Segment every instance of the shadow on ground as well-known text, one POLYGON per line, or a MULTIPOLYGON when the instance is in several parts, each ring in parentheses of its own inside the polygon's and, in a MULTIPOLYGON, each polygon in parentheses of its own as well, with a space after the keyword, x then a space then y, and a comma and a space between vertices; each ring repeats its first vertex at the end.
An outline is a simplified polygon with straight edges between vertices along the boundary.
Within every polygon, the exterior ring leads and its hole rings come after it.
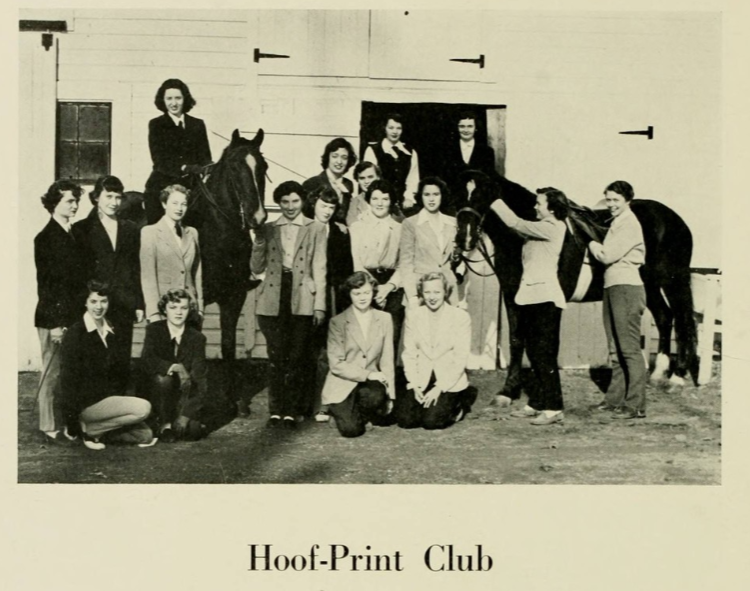
POLYGON ((213 432, 204 440, 192 443, 161 444, 145 449, 112 445, 98 453, 77 445, 62 447, 43 443, 36 430, 35 394, 39 373, 19 373, 18 482, 53 483, 351 483, 528 484, 720 484, 721 472, 721 410, 720 363, 714 366, 714 380, 707 386, 688 385, 679 390, 650 385, 648 389, 648 418, 636 421, 612 421, 591 408, 602 399, 600 387, 606 375, 594 380, 587 370, 562 372, 566 419, 564 424, 535 428, 526 420, 509 418, 508 409, 498 409, 489 404, 504 381, 504 372, 472 371, 471 381, 480 391, 473 411, 464 421, 445 431, 402 430, 397 427, 374 427, 359 439, 342 439, 332 425, 306 421, 294 432, 268 430, 264 364, 246 363, 243 372, 243 396, 250 401, 251 417, 244 419, 234 418, 234 406, 226 394, 228 378, 216 363, 211 366, 212 399, 206 419, 213 432))

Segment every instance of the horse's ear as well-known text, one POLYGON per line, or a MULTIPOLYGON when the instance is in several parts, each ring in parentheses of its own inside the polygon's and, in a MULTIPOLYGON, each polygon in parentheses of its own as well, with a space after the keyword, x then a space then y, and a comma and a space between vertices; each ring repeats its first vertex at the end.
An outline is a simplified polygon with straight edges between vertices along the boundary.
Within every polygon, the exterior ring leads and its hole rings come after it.
POLYGON ((235 129, 232 134, 232 136, 231 143, 235 143, 241 137, 238 129, 235 129))
POLYGON ((253 147, 259 148, 262 144, 264 137, 264 132, 262 128, 259 128, 257 133, 255 137, 251 140, 251 143, 255 146, 253 147))

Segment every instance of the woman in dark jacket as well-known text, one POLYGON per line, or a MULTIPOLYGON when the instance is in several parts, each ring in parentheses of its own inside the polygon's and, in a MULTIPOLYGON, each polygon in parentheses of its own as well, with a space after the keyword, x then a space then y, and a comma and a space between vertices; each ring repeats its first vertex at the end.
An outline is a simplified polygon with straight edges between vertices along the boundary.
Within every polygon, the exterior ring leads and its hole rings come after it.
POLYGON ((69 328, 62 343, 61 378, 63 410, 69 432, 81 433, 85 447, 95 450, 104 450, 105 444, 99 439, 106 433, 117 431, 119 441, 149 445, 153 443, 152 431, 142 422, 150 415, 151 404, 143 399, 125 395, 129 376, 129 363, 123 363, 119 351, 118 337, 106 317, 109 306, 109 293, 107 285, 91 280, 88 284, 84 316, 69 328))
POLYGON ((343 138, 336 138, 326 145, 321 161, 323 172, 306 180, 302 186, 306 195, 310 195, 321 188, 330 188, 338 195, 339 206, 334 216, 334 221, 346 224, 347 217, 354 190, 354 185, 352 181, 344 176, 355 164, 357 159, 353 148, 349 141, 343 138))
POLYGON ((80 318, 82 298, 86 288, 84 251, 71 234, 71 220, 75 217, 83 189, 71 180, 59 180, 52 184, 41 200, 44 207, 51 215, 49 222, 34 240, 34 254, 37 278, 38 301, 35 313, 35 323, 40 341, 43 369, 38 392, 39 428, 46 440, 61 443, 69 441, 65 436, 61 419, 58 395, 60 372, 60 344, 68 327, 80 318))
POLYGON ((188 175, 195 174, 212 161, 209 143, 204 122, 187 114, 196 104, 187 85, 178 79, 168 79, 160 86, 155 98, 155 106, 164 114, 149 121, 149 147, 153 164, 153 170, 146 184, 145 202, 148 224, 153 224, 161 218, 164 212, 159 200, 160 191, 169 185, 180 184, 192 189, 188 175))
POLYGON ((159 312, 167 319, 149 324, 147 328, 141 360, 141 368, 145 376, 150 399, 154 409, 152 421, 160 441, 168 443, 177 439, 196 440, 203 436, 204 428, 200 421, 200 414, 207 394, 206 338, 200 331, 187 325, 189 313, 194 304, 189 293, 183 289, 172 289, 165 293, 159 301, 159 312))
POLYGON ((134 322, 141 322, 144 318, 144 302, 140 280, 140 233, 138 227, 132 222, 120 219, 119 214, 124 188, 122 183, 116 176, 105 176, 98 179, 89 196, 94 208, 88 217, 74 224, 72 230, 74 238, 84 250, 86 258, 86 280, 94 279, 109 286, 109 306, 107 317, 115 329, 125 352, 126 360, 130 358, 134 322))

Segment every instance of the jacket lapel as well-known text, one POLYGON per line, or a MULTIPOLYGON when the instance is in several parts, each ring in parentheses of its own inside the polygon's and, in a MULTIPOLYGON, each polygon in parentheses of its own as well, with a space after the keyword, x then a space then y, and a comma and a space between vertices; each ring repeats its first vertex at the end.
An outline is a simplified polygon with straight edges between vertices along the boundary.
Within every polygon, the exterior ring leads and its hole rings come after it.
MULTIPOLYGON (((158 229, 161 234, 161 240, 166 243, 179 259, 182 260, 183 254, 178 247, 174 233, 165 221, 160 220, 158 229)), ((186 236, 183 233, 183 242, 186 236)), ((165 220, 166 218, 161 219, 165 220)))
POLYGON ((298 232, 295 244, 294 251, 295 255, 303 242, 304 238, 308 232, 312 221, 308 219, 304 219, 303 224, 300 228, 298 232))
POLYGON ((348 325, 348 329, 354 341, 358 345, 362 352, 367 353, 367 345, 359 323, 351 307, 346 310, 346 321, 348 325))

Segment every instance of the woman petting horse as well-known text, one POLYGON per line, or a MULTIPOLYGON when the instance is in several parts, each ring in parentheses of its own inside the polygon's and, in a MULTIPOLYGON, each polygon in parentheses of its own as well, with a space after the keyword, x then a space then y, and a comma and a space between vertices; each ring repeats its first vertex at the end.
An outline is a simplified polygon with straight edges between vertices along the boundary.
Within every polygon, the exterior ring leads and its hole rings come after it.
MULTIPOLYGON (((652 379, 662 378, 669 364, 670 343, 673 320, 676 334, 677 351, 672 382, 681 383, 696 358, 696 331, 690 282, 690 260, 692 252, 692 237, 689 228, 675 212, 657 201, 634 199, 631 203, 632 210, 642 227, 646 248, 645 264, 639 269, 646 292, 646 301, 659 331, 659 353, 652 379)), ((506 382, 496 397, 495 402, 503 407, 520 396, 523 347, 518 322, 519 308, 513 300, 520 286, 523 242, 495 215, 486 215, 495 199, 502 198, 521 219, 532 219, 534 196, 527 189, 499 175, 491 178, 475 170, 463 175, 466 192, 462 195, 461 208, 457 215, 458 225, 457 242, 464 251, 472 250, 479 242, 481 230, 486 232, 494 245, 494 254, 487 255, 500 281, 509 322, 510 360, 506 382)), ((602 301, 603 284, 601 266, 584 264, 588 241, 603 241, 611 213, 579 207, 570 201, 568 229, 560 258, 558 277, 567 301, 602 301)))
POLYGON ((563 400, 557 359, 559 354, 561 314, 567 304, 557 276, 558 263, 564 240, 566 229, 564 221, 568 214, 567 199, 562 192, 552 188, 538 189, 535 208, 537 221, 522 220, 501 200, 496 200, 490 207, 507 226, 525 239, 522 255, 523 273, 515 301, 519 306, 519 323, 521 335, 534 374, 534 383, 528 391, 529 399, 526 407, 512 412, 511 416, 521 418, 532 418, 531 425, 548 425, 563 421, 563 400))
POLYGON ((154 105, 164 114, 149 121, 149 147, 153 164, 153 169, 146 183, 145 204, 148 223, 155 224, 164 213, 159 201, 160 192, 164 187, 174 184, 182 184, 192 188, 189 174, 200 172, 202 168, 211 162, 211 154, 205 125, 203 121, 188 115, 196 103, 187 85, 179 79, 168 79, 161 85, 156 94, 154 105))

